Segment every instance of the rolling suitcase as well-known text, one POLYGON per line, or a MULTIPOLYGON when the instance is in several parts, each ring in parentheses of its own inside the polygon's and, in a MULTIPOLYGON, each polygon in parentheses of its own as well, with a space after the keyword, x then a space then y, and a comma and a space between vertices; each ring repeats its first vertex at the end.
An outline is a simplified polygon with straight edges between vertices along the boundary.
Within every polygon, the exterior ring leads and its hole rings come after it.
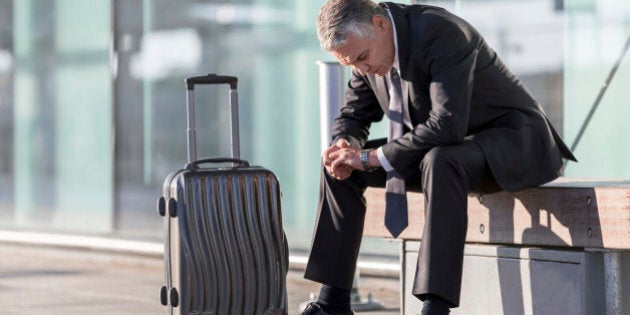
POLYGON ((256 314, 271 315, 287 313, 286 275, 288 264, 288 249, 282 226, 280 191, 278 180, 272 172, 239 159, 237 77, 210 75, 187 78, 188 162, 184 168, 169 174, 164 183, 162 196, 158 202, 158 212, 164 219, 166 284, 161 290, 161 303, 169 308, 169 314, 239 314, 247 315, 256 314), (229 84, 232 139, 232 158, 197 158, 195 122, 194 87, 201 84, 229 84))

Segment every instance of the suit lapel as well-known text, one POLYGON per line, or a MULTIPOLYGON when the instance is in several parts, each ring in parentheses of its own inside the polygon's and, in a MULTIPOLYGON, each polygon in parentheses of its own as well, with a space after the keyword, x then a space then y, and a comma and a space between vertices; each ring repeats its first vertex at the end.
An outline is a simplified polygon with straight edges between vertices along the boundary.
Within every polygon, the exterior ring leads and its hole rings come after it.
POLYGON ((388 114, 389 103, 388 88, 384 77, 371 74, 373 75, 368 75, 368 78, 374 88, 373 91, 381 107, 386 115, 388 114))
POLYGON ((406 15, 404 10, 407 6, 390 2, 380 3, 383 6, 391 12, 393 19, 393 23, 395 24, 398 50, 398 56, 400 69, 402 99, 403 101, 403 109, 408 115, 411 118, 409 99, 410 101, 409 92, 412 83, 408 81, 409 75, 408 76, 409 60, 408 62, 409 55, 409 40, 408 42, 409 32, 406 15))

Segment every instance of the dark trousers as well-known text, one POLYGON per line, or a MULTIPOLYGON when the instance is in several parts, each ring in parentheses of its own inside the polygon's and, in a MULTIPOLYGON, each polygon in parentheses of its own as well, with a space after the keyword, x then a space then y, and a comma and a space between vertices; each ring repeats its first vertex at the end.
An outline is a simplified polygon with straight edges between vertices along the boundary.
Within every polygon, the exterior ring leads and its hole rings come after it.
MULTIPOLYGON (((453 146, 435 147, 427 152, 422 159, 417 172, 406 178, 407 191, 421 191, 425 196, 425 223, 416 270, 415 280, 412 293, 420 299, 427 294, 435 294, 450 302, 455 306, 459 305, 465 239, 467 228, 467 196, 468 192, 490 193, 500 191, 479 146, 471 140, 465 140, 462 144, 453 146)), ((348 179, 340 181, 333 178, 322 167, 319 204, 311 251, 305 274, 305 278, 321 283, 347 289, 351 289, 363 231, 366 205, 363 193, 367 187, 385 187, 386 172, 381 168, 372 172, 354 171, 348 179)), ((366 147, 377 147, 382 141, 367 142, 366 147)), ((420 205, 409 204, 409 208, 420 205)))

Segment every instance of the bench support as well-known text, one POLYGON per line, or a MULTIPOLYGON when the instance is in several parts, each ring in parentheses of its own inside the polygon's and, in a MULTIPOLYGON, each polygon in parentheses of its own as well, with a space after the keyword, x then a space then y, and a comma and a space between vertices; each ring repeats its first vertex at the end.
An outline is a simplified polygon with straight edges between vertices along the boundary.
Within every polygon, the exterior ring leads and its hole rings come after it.
POLYGON ((606 315, 612 315, 623 314, 623 303, 622 296, 623 298, 622 257, 622 252, 618 251, 609 251, 604 253, 605 284, 606 290, 606 315))
MULTIPOLYGON (((624 287, 630 287, 630 277, 624 277, 625 273, 630 273, 630 251, 620 251, 584 250, 564 248, 544 248, 481 244, 467 244, 465 248, 464 267, 462 285, 462 298, 460 307, 452 310, 451 314, 579 314, 583 315, 596 314, 620 315, 627 314, 623 309, 628 309, 630 301, 623 301, 624 287)), ((401 302, 402 314, 415 315, 422 307, 421 302, 411 295, 420 241, 404 240, 401 243, 401 302)))

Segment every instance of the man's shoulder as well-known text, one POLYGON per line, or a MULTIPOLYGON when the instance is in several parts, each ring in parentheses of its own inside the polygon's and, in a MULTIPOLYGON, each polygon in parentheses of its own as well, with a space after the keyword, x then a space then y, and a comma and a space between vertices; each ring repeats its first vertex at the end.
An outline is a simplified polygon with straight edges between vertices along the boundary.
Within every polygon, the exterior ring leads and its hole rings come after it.
POLYGON ((444 8, 435 6, 425 5, 413 5, 406 8, 407 14, 405 14, 411 30, 416 29, 433 30, 437 31, 442 30, 445 28, 466 28, 470 26, 465 20, 444 8))
POLYGON ((476 29, 465 20, 443 8, 434 6, 424 5, 413 5, 408 8, 409 12, 405 15, 407 20, 409 40, 411 41, 411 46, 430 46, 439 42, 435 40, 449 38, 453 40, 449 42, 477 42, 481 36, 476 29))
POLYGON ((444 8, 436 6, 420 4, 415 4, 411 5, 389 2, 384 2, 380 4, 392 13, 394 17, 403 17, 409 20, 423 19, 429 21, 437 19, 448 19, 449 17, 454 15, 444 8))

